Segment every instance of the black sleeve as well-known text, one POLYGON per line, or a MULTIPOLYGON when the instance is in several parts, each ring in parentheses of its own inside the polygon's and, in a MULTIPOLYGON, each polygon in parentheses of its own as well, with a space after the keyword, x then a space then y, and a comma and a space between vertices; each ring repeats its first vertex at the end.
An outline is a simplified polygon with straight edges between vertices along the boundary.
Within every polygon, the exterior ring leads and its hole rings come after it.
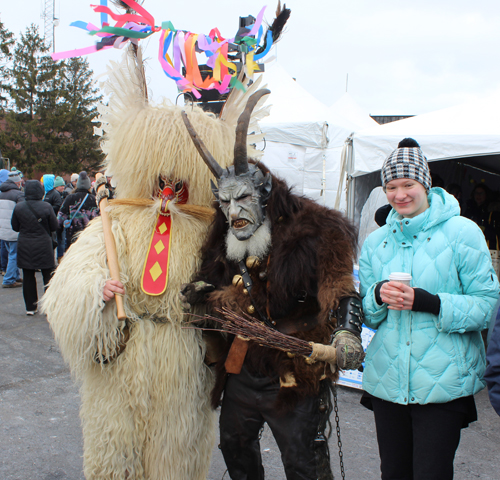
POLYGON ((57 230, 59 226, 57 218, 53 210, 54 209, 51 209, 48 220, 50 231, 52 232, 57 230))
POLYGON ((14 209, 11 219, 11 225, 13 230, 17 232, 19 232, 20 224, 18 218, 17 219, 16 209, 14 209))
POLYGON ((62 198, 58 191, 54 191, 54 200, 52 206, 55 214, 56 216, 62 204, 62 198))
POLYGON ((73 199, 73 195, 71 194, 67 196, 62 203, 59 209, 58 214, 62 214, 69 215, 69 205, 72 199, 73 199))
POLYGON ((425 290, 421 288, 414 288, 414 300, 412 308, 412 311, 430 313, 435 315, 439 315, 440 309, 440 299, 438 295, 432 294, 425 290))
POLYGON ((384 302, 382 301, 380 293, 381 288, 383 284, 388 282, 388 280, 385 280, 378 283, 375 289, 375 298, 378 305, 383 305, 384 302))

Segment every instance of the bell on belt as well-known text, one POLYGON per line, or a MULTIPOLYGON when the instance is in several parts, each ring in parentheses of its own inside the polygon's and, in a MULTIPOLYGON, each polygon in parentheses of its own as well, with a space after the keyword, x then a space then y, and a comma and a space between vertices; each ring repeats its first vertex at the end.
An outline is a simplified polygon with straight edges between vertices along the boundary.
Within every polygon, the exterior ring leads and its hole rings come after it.
POLYGON ((255 307, 252 305, 251 305, 247 307, 247 311, 249 314, 253 314, 255 311, 255 307))
POLYGON ((260 259, 256 256, 248 256, 246 260, 246 264, 247 268, 251 269, 257 267, 261 265, 261 263, 260 259))
POLYGON ((236 275, 233 277, 232 284, 233 286, 237 287, 241 285, 242 287, 243 285, 243 279, 241 275, 236 275))

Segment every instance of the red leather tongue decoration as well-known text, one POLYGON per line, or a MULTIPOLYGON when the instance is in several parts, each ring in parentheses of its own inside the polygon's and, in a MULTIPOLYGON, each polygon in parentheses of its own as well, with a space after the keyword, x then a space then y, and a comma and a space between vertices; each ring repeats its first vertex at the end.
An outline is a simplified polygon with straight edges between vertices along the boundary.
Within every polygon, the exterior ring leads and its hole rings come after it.
POLYGON ((169 202, 176 198, 178 203, 186 203, 188 199, 188 190, 186 185, 181 181, 176 182, 169 182, 160 194, 161 202, 161 206, 151 238, 143 270, 141 281, 141 287, 144 293, 154 296, 160 295, 165 292, 168 281, 168 270, 170 251, 170 246, 172 231, 172 218, 168 208, 169 202))

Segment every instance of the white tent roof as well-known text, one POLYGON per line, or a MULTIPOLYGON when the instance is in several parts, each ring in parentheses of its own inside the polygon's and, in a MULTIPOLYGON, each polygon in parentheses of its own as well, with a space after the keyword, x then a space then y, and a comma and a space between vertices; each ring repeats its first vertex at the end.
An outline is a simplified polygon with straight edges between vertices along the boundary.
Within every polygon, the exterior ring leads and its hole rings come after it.
POLYGON ((261 128, 265 135, 267 141, 300 145, 307 147, 324 148, 328 146, 342 145, 348 135, 360 127, 340 116, 336 112, 332 111, 302 87, 278 64, 274 62, 271 66, 266 65, 266 70, 263 75, 263 84, 272 91, 268 102, 271 106, 271 114, 260 122, 261 128))
POLYGON ((348 92, 347 92, 329 108, 329 111, 345 119, 358 127, 357 130, 365 129, 378 126, 377 122, 371 118, 369 114, 358 104, 348 92))
MULTIPOLYGON (((400 140, 406 137, 414 138, 418 142, 429 161, 476 156, 500 154, 500 95, 494 95, 481 100, 421 115, 360 131, 354 135, 353 140, 354 157, 352 174, 356 176, 375 171, 380 169, 385 159, 397 146, 400 140)), ((496 169, 500 170, 499 164, 496 169)))

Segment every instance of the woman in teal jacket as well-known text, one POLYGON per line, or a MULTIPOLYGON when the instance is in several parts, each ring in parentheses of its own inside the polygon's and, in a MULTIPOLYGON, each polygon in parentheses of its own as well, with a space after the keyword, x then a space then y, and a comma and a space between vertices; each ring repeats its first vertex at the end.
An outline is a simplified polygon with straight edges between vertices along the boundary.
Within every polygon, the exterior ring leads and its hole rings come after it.
POLYGON ((460 216, 460 208, 455 198, 440 188, 432 188, 427 161, 415 139, 404 139, 386 160, 381 171, 382 183, 392 208, 385 225, 371 234, 363 245, 360 262, 360 277, 366 325, 377 330, 367 350, 363 378, 363 404, 374 411, 381 460, 382 480, 444 480, 453 478, 453 459, 460 440, 460 430, 477 418, 473 395, 484 388, 485 352, 480 332, 486 327, 499 293, 499 284, 492 267, 490 254, 481 231, 472 221, 460 216), (402 272, 412 275, 411 286, 388 280, 389 273, 402 272))

